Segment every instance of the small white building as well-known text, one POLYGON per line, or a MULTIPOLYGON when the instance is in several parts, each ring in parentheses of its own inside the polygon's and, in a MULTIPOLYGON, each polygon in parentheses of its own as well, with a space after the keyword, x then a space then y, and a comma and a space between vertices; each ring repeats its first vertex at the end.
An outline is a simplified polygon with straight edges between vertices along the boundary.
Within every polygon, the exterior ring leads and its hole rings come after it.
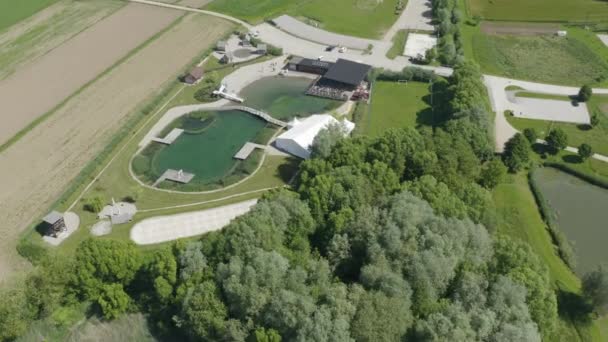
POLYGON ((404 55, 408 57, 415 58, 424 58, 427 50, 434 48, 437 44, 437 39, 431 35, 425 34, 410 33, 408 36, 404 51, 404 55))
POLYGON ((276 147, 295 156, 305 159, 310 158, 312 144, 314 139, 321 130, 332 124, 342 123, 348 135, 354 129, 355 124, 345 119, 341 123, 332 116, 327 114, 318 114, 300 120, 295 119, 288 124, 289 130, 278 137, 275 142, 276 147))

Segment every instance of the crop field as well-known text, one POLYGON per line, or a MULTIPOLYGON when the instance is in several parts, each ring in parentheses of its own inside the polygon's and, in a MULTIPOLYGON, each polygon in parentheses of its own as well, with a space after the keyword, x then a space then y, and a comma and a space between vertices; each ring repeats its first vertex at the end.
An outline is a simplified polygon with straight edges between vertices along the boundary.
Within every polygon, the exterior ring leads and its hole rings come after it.
POLYGON ((43 10, 0 33, 0 80, 4 79, 18 68, 27 64, 46 54, 125 5, 125 2, 117 0, 90 0, 85 2, 81 1, 62 0, 43 10))
POLYGON ((467 5, 471 15, 479 15, 485 19, 507 21, 539 21, 586 22, 608 22, 608 5, 605 1, 595 0, 467 0, 467 5))
POLYGON ((273 18, 281 14, 289 14, 304 21, 311 20, 317 23, 319 27, 326 30, 344 34, 368 38, 380 38, 399 17, 394 13, 397 0, 335 0, 331 1, 321 0, 290 0, 215 0, 208 5, 206 9, 217 11, 241 18, 254 23, 273 18))
POLYGON ((19 70, 0 82, 0 101, 3 105, 3 110, 0 114, 0 144, 4 143, 33 121, 51 110, 87 83, 91 81, 134 49, 168 26, 180 16, 181 12, 156 7, 137 4, 129 4, 38 59, 19 70), (33 95, 36 101, 31 101, 33 95), (121 39, 114 39, 119 35, 121 39))
POLYGON ((471 52, 474 58, 481 66, 483 72, 485 73, 513 78, 555 84, 565 84, 577 86, 587 83, 595 85, 605 83, 608 79, 608 62, 604 60, 582 41, 572 37, 555 37, 503 36, 487 35, 477 32, 472 35, 472 47, 471 52))
POLYGON ((234 26, 223 20, 201 15, 192 14, 185 17, 168 30, 73 97, 52 115, 0 154, 0 185, 3 190, 0 194, 0 215, 4 220, 0 232, 3 237, 0 247, 0 273, 4 278, 19 265, 13 249, 20 232, 29 225, 33 218, 40 217, 61 194, 87 163, 97 155, 125 123, 130 114, 136 112, 145 101, 156 97, 159 89, 175 80, 180 72, 234 26))
POLYGON ((0 32, 7 28, 32 15, 59 0, 21 0, 19 1, 0 1, 0 32))

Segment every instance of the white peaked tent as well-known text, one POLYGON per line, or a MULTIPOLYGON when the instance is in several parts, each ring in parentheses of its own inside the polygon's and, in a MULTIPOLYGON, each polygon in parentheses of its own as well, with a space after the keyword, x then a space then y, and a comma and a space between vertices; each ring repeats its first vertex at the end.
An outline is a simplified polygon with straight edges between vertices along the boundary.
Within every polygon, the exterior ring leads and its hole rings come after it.
MULTIPOLYGON (((320 114, 301 119, 295 119, 288 124, 289 130, 278 137, 275 143, 278 148, 295 156, 305 159, 310 157, 312 143, 318 133, 332 123, 340 123, 333 116, 326 114, 320 114)), ((354 129, 355 124, 345 119, 342 122, 348 134, 354 129)))

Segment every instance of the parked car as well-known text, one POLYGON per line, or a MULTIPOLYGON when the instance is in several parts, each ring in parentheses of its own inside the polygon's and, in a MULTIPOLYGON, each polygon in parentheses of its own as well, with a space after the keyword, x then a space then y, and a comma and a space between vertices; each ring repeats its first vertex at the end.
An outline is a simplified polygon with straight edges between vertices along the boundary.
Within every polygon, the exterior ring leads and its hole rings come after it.
POLYGON ((327 46, 325 50, 326 51, 330 52, 334 50, 337 46, 333 45, 329 45, 331 46, 327 46))

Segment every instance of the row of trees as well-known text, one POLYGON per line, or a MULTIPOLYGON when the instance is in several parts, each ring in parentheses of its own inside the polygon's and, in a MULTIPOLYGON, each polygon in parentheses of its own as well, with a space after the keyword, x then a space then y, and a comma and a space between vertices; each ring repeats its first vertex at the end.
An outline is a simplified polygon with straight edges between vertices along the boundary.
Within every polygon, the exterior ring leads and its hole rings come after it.
POLYGON ((439 36, 438 49, 438 57, 441 62, 446 65, 456 65, 464 61, 464 54, 459 24, 463 19, 463 14, 458 8, 456 0, 432 0, 432 11, 434 19, 438 22, 437 32, 439 36))

